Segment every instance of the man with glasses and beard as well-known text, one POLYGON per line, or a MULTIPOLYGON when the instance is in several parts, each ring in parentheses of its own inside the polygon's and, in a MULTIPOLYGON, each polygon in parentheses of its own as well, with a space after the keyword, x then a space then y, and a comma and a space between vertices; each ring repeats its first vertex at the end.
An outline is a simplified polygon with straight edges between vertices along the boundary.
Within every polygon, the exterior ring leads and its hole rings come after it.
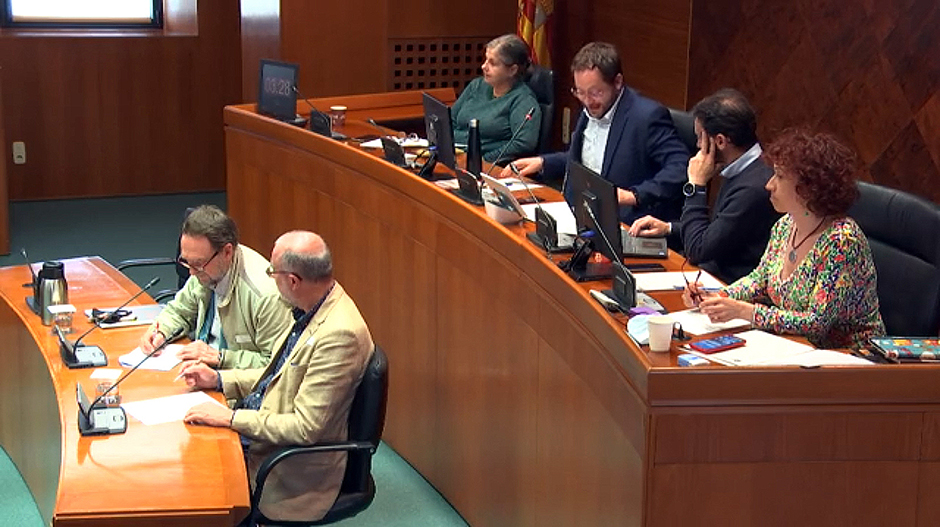
POLYGON ((181 328, 194 339, 178 353, 182 360, 197 360, 216 369, 259 368, 268 365, 277 339, 291 327, 290 307, 281 299, 275 281, 265 272, 270 262, 257 252, 238 243, 238 234, 235 222, 216 206, 204 205, 193 210, 184 221, 181 234, 179 263, 189 270, 190 276, 185 285, 166 306, 141 339, 140 347, 146 354, 161 345, 167 336, 175 334, 181 328))
MULTIPOLYGON (((546 179, 556 179, 565 174, 568 162, 577 161, 617 186, 621 220, 627 224, 647 214, 673 221, 679 219, 682 203, 681 187, 685 183, 689 153, 679 138, 667 109, 659 103, 644 97, 625 85, 619 55, 612 44, 594 42, 586 45, 575 55, 571 67, 574 83, 572 91, 584 108, 573 133, 568 151, 517 160, 511 164, 521 175, 530 176, 542 173, 546 179)), ((512 168, 508 166, 502 172, 503 177, 512 176, 512 168)), ((566 198, 570 204, 573 198, 565 188, 566 198)))

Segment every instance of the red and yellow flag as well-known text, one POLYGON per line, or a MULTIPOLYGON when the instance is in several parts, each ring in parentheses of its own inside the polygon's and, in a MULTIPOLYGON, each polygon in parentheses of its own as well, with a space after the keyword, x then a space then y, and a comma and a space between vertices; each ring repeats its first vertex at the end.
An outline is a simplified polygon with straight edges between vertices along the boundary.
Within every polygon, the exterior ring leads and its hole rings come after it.
POLYGON ((529 45, 533 62, 545 68, 551 68, 551 59, 550 55, 554 6, 554 0, 518 0, 517 34, 529 45))

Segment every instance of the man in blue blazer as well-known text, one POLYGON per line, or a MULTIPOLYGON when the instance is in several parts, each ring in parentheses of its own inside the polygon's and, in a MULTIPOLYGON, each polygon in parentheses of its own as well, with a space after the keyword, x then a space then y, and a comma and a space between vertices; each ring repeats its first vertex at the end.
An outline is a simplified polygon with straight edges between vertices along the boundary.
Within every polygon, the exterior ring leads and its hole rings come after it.
POLYGON ((688 181, 683 188, 685 200, 680 222, 664 221, 653 216, 642 217, 632 224, 630 234, 637 236, 668 237, 681 242, 688 260, 729 284, 752 271, 758 264, 766 248, 772 228, 781 215, 774 210, 766 185, 774 170, 764 162, 758 137, 755 111, 745 97, 737 90, 725 88, 704 99, 693 108, 694 128, 698 138, 699 152, 689 162, 688 181), (713 207, 708 207, 707 186, 717 175, 723 180, 713 207))
MULTIPOLYGON (((645 215, 678 220, 682 209, 681 185, 685 184, 689 153, 679 138, 667 109, 658 103, 642 96, 624 84, 620 58, 613 44, 594 42, 586 45, 575 56, 571 67, 574 79, 573 93, 585 107, 573 132, 569 151, 518 160, 513 163, 522 175, 534 175, 541 173, 548 179, 566 176, 569 161, 578 161, 617 186, 621 220, 628 224, 645 215)), ((573 203, 566 180, 565 191, 567 202, 573 203)), ((508 166, 503 175, 512 175, 508 166)))

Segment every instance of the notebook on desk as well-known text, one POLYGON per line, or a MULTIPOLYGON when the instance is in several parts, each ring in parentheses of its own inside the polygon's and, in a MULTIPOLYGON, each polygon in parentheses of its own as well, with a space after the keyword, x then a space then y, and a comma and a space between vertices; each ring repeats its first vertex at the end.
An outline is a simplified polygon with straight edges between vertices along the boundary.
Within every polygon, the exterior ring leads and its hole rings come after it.
POLYGON ((908 337, 888 336, 886 337, 873 337, 869 339, 874 351, 890 359, 905 361, 924 362, 940 361, 940 339, 933 337, 908 337))

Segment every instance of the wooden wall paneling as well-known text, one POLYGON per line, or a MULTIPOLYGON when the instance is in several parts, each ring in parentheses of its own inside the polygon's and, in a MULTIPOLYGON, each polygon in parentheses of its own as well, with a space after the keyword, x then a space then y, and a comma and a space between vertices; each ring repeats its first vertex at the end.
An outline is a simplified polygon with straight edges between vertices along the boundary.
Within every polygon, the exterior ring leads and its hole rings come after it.
POLYGON ((604 354, 592 344, 592 337, 559 323, 564 317, 560 309, 542 298, 540 331, 539 376, 540 401, 538 419, 539 430, 554 431, 538 434, 537 451, 539 472, 536 479, 539 489, 535 504, 537 525, 643 525, 644 484, 647 460, 646 438, 648 417, 646 405, 623 381, 617 369, 600 359, 604 354), (589 494, 578 491, 584 488, 593 489, 589 494), (579 478, 569 477, 578 472, 579 478))
POLYGON ((688 94, 689 46, 696 41, 690 39, 691 11, 692 2, 688 0, 670 0, 659 2, 602 0, 590 3, 569 1, 556 2, 556 32, 553 68, 556 73, 556 129, 561 130, 561 115, 565 107, 571 110, 571 130, 575 125, 582 105, 569 93, 573 83, 569 67, 574 56, 583 45, 591 41, 603 41, 613 43, 620 53, 626 83, 648 97, 675 108, 685 109, 690 102, 688 94))
POLYGON ((281 46, 280 37, 280 0, 242 0, 239 2, 241 13, 240 33, 241 39, 242 88, 242 102, 257 101, 259 79, 258 75, 260 59, 279 59, 281 46))
POLYGON ((531 486, 534 476, 531 463, 537 441, 537 417, 538 339, 532 327, 525 322, 525 302, 526 292, 511 264, 457 227, 442 223, 439 229, 438 267, 436 273, 439 305, 436 350, 438 355, 437 412, 435 484, 456 505, 471 525, 536 525, 531 486), (489 504, 507 501, 514 503, 513 507, 494 507, 489 504))
POLYGON ((940 179, 940 61, 936 52, 940 43, 940 34, 935 29, 940 21, 940 6, 928 0, 908 0, 898 3, 864 2, 855 6, 832 0, 817 2, 772 2, 719 0, 693 3, 692 44, 690 48, 689 103, 727 85, 741 90, 756 106, 761 139, 767 143, 786 127, 801 126, 832 132, 858 152, 863 166, 860 177, 940 201, 940 191, 935 183, 940 179))
POLYGON ((516 23, 517 3, 498 0, 484 0, 477 2, 441 2, 433 0, 402 0, 388 2, 388 38, 479 37, 493 38, 502 34, 514 32, 516 23))
POLYGON ((893 462, 861 461, 854 462, 675 464, 657 466, 653 472, 653 482, 650 489, 649 525, 665 526, 686 525, 748 527, 757 525, 771 527, 810 526, 829 527, 835 525, 877 527, 888 525, 914 525, 919 493, 911 491, 919 483, 917 462, 893 462), (888 489, 906 489, 900 492, 891 491, 891 498, 881 499, 888 489), (705 498, 701 489, 708 489, 710 498, 705 498))
POLYGON ((200 9, 198 36, 137 35, 116 37, 80 33, 29 35, 8 31, 0 35, 0 64, 4 69, 4 124, 8 139, 26 141, 28 163, 10 168, 10 199, 38 199, 215 190, 222 189, 224 157, 221 118, 223 105, 241 100, 241 68, 238 53, 238 6, 233 3, 208 4, 200 9))
POLYGON ((924 426, 923 413, 916 411, 904 413, 855 410, 843 408, 810 413, 803 409, 781 407, 770 410, 765 407, 731 413, 720 413, 688 410, 681 414, 672 409, 655 412, 655 464, 837 460, 874 461, 890 460, 913 461, 921 458, 921 437, 924 426))
POLYGON ((5 138, 4 103, 2 86, 4 73, 2 65, 0 65, 0 157, 0 191, 0 254, 10 254, 10 248, 9 187, 7 172, 7 165, 12 163, 12 143, 9 147, 5 138))
POLYGON ((299 88, 305 97, 312 98, 336 95, 380 92, 386 89, 385 75, 388 3, 371 0, 350 0, 342 2, 320 2, 313 10, 309 2, 302 0, 281 0, 281 56, 285 61, 298 63, 300 67, 299 88))

